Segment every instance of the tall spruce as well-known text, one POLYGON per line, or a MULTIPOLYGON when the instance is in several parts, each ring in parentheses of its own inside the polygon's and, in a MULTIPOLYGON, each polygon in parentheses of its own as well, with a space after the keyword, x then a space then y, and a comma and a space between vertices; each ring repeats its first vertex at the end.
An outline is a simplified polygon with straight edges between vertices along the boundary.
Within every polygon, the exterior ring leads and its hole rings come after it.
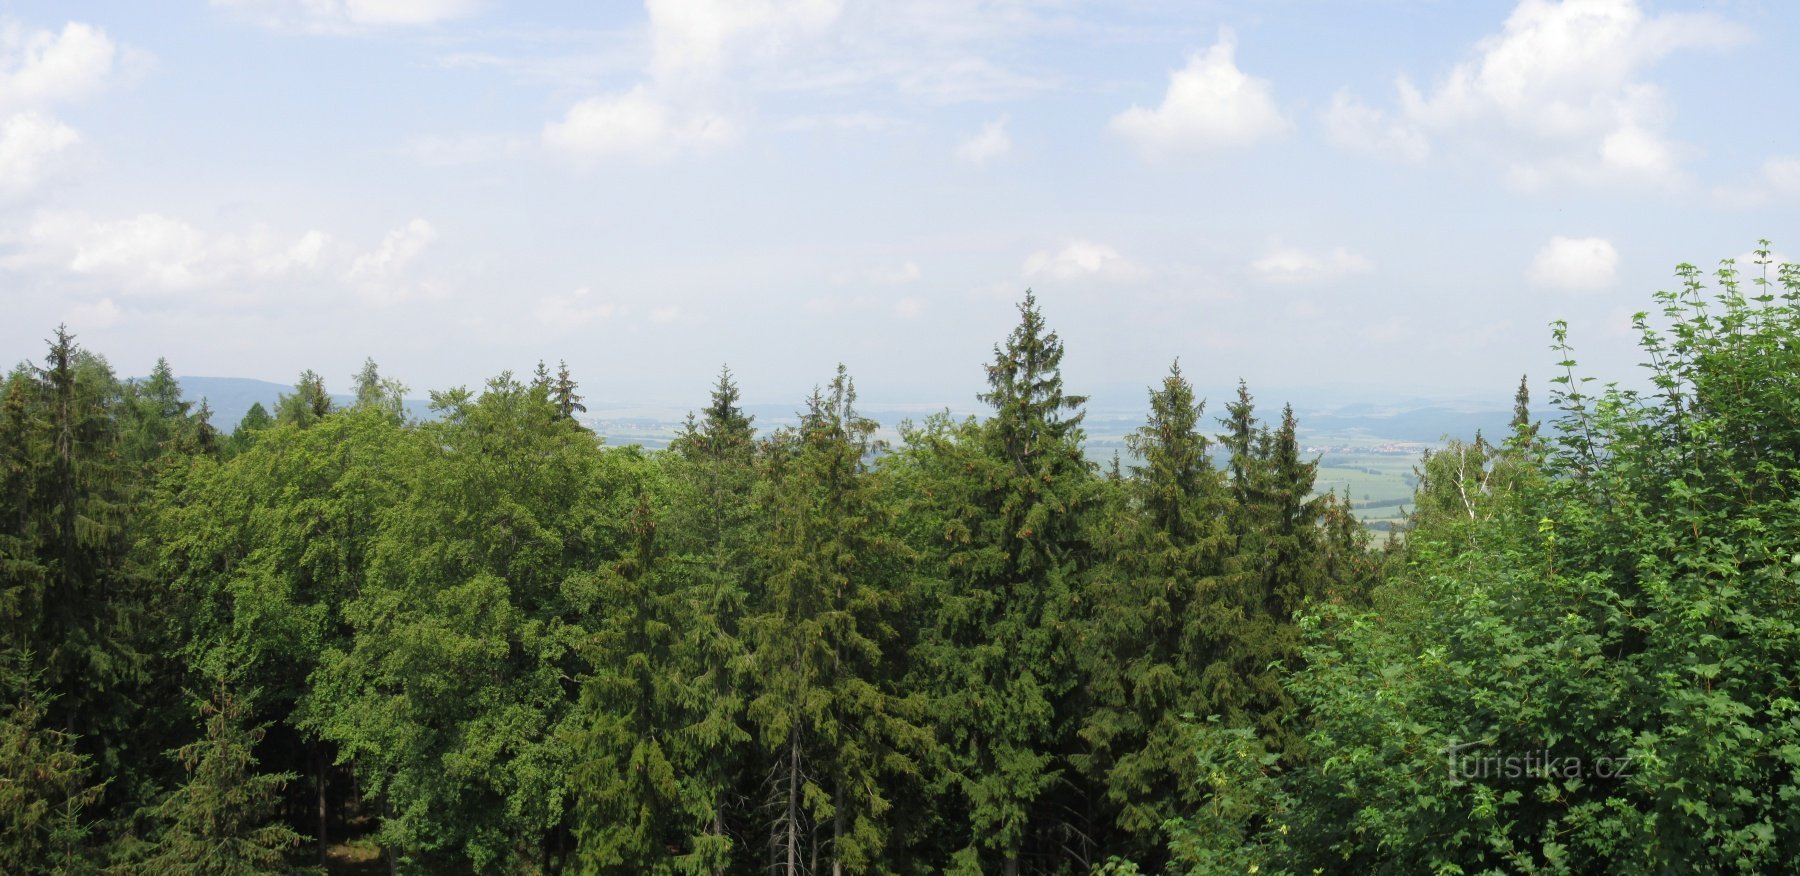
POLYGON ((1199 769, 1189 743, 1188 716, 1235 710, 1238 704, 1221 700, 1236 682, 1237 667, 1224 658, 1240 629, 1244 608, 1223 586, 1230 541, 1230 501, 1223 473, 1212 464, 1209 439, 1199 430, 1204 406, 1176 364, 1160 388, 1150 392, 1148 422, 1125 439, 1134 461, 1123 487, 1127 502, 1104 532, 1106 562, 1094 579, 1091 617, 1082 653, 1085 681, 1093 701, 1080 730, 1087 749, 1078 763, 1096 779, 1126 836, 1119 844, 1150 869, 1157 869, 1165 846, 1161 827, 1191 806, 1199 769))
POLYGON ((691 414, 665 456, 671 497, 667 539, 671 580, 693 612, 693 633, 681 639, 673 656, 683 673, 696 681, 690 740, 700 753, 691 784, 706 824, 704 835, 695 842, 696 873, 720 874, 751 859, 760 847, 752 841, 750 822, 755 781, 747 755, 752 739, 744 712, 748 697, 742 663, 747 646, 741 621, 752 609, 751 567, 759 536, 754 502, 756 445, 753 420, 740 406, 741 393, 728 367, 722 367, 705 408, 696 416, 691 414))
POLYGON ((771 866, 787 876, 809 873, 856 874, 882 871, 888 838, 887 816, 904 783, 916 776, 927 742, 923 698, 905 696, 896 689, 904 653, 896 634, 909 558, 866 463, 879 446, 874 439, 875 423, 856 413, 854 385, 841 365, 826 394, 813 393, 798 429, 775 434, 766 453, 761 504, 767 527, 758 565, 763 572, 764 603, 745 623, 749 650, 745 662, 757 690, 747 709, 767 756, 771 866))
POLYGON ((994 410, 989 420, 956 428, 943 424, 912 439, 923 465, 935 473, 923 483, 936 533, 929 538, 944 579, 932 590, 933 631, 919 650, 935 702, 952 791, 961 797, 961 807, 942 816, 960 836, 950 867, 956 871, 1018 873, 1080 864, 1090 852, 1081 827, 1085 805, 1060 798, 1071 788, 1067 762, 1077 720, 1069 705, 1077 680, 1070 654, 1073 620, 1089 555, 1082 518, 1095 499, 1098 480, 1082 453, 1082 398, 1064 393, 1061 371, 1062 343, 1047 327, 1032 293, 1019 306, 1020 321, 987 369, 989 389, 979 397, 994 410))
POLYGON ((42 366, 16 371, 9 380, 1 430, 7 445, 5 520, 0 522, 0 618, 9 648, 31 653, 45 685, 56 696, 44 706, 46 725, 78 737, 82 752, 96 756, 96 766, 108 775, 117 775, 141 723, 134 715, 133 688, 145 680, 146 593, 131 555, 135 537, 133 512, 141 494, 140 470, 121 454, 119 386, 104 360, 81 349, 68 331, 59 327, 42 366))

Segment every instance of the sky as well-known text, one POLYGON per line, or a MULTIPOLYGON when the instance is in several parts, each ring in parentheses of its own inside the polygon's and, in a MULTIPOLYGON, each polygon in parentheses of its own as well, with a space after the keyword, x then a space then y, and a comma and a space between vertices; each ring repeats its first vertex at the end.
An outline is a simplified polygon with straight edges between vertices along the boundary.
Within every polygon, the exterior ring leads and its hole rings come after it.
POLYGON ((1245 381, 1263 398, 1509 397, 1522 372, 1543 392, 1552 371, 1549 322, 1565 319, 1584 374, 1628 380, 1639 360, 1629 318, 1676 282, 1674 266, 1748 257, 1762 237, 1800 253, 1800 11, 1780 0, 1453 2, 1449 0, 1109 0, 679 0, 506 4, 491 0, 234 0, 94 3, 0 0, 0 355, 36 359, 59 322, 129 376, 167 356, 177 373, 286 381, 310 367, 341 391, 367 356, 421 394, 565 359, 592 400, 700 405, 720 364, 730 364, 750 402, 796 402, 845 362, 866 401, 967 406, 1027 287, 1067 345, 1066 382, 1102 402, 1133 404, 1175 361, 1205 390, 1245 381))

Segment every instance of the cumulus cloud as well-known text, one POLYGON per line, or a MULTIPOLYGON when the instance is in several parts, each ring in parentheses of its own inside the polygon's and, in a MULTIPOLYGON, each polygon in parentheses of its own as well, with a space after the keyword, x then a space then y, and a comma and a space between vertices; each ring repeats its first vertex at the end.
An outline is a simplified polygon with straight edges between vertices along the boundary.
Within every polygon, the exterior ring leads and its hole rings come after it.
POLYGON ((75 130, 53 118, 34 112, 25 112, 0 120, 0 198, 16 197, 36 188, 61 162, 66 153, 80 142, 80 136, 75 130))
POLYGON ((90 97, 108 88, 120 78, 121 68, 127 65, 127 53, 100 29, 76 21, 65 24, 60 31, 30 30, 15 21, 0 19, 0 198, 17 198, 42 186, 65 161, 67 156, 83 139, 77 131, 48 113, 48 108, 90 97))
POLYGON ((655 97, 642 84, 621 95, 585 99, 570 107, 563 119, 546 125, 541 136, 545 147, 567 155, 586 158, 622 156, 642 160, 665 160, 674 154, 710 147, 730 141, 735 135, 734 125, 722 115, 707 113, 681 113, 655 97))
POLYGON ((1121 281, 1141 278, 1147 273, 1142 267, 1126 259, 1113 247, 1086 240, 1074 240, 1059 249, 1039 251, 1027 257, 1022 266, 1022 275, 1027 279, 1047 279, 1061 281, 1091 279, 1121 281))
POLYGON ((1528 272, 1528 278, 1535 286, 1572 291, 1596 291, 1612 286, 1616 281, 1618 254, 1612 243, 1602 238, 1573 238, 1556 236, 1543 246, 1534 257, 1528 272))
POLYGON ((659 78, 713 77, 721 73, 734 54, 748 52, 778 55, 794 43, 816 37, 832 26, 843 12, 843 0, 648 0, 652 58, 649 71, 659 78))
POLYGON ((351 281, 380 284, 395 279, 436 240, 438 234, 431 222, 416 217, 403 226, 388 233, 378 247, 355 258, 345 277, 351 281))
POLYGON ((1369 106, 1345 89, 1334 94, 1331 106, 1321 115, 1327 138, 1336 145, 1359 152, 1416 163, 1426 160, 1430 153, 1430 141, 1418 127, 1369 106))
POLYGON ((413 291, 411 266, 437 235, 430 223, 418 218, 388 234, 379 244, 365 252, 317 228, 294 235, 258 223, 241 230, 209 231, 176 217, 150 211, 123 218, 96 218, 80 211, 39 211, 11 241, 13 252, 0 262, 0 268, 98 285, 128 295, 170 298, 209 292, 213 297, 253 295, 272 284, 303 279, 313 283, 336 279, 360 293, 392 298, 413 291))
POLYGON ((960 143, 956 150, 956 158, 963 163, 979 167, 1011 151, 1012 143, 1007 130, 1008 116, 1003 115, 986 124, 975 135, 960 143))
POLYGON ((1134 106, 1112 119, 1110 126, 1115 133, 1133 142, 1143 154, 1151 157, 1246 146, 1284 132, 1291 125, 1275 103, 1269 81, 1245 74, 1235 63, 1235 39, 1231 31, 1222 28, 1217 42, 1209 50, 1191 57, 1186 67, 1171 74, 1168 89, 1161 104, 1154 108, 1134 106))
POLYGON ((66 23, 59 33, 45 30, 30 31, 17 22, 0 21, 0 110, 38 108, 88 97, 104 89, 113 77, 119 60, 119 48, 103 31, 79 22, 66 23))
POLYGON ((1332 140, 1350 148, 1388 152, 1416 160, 1427 152, 1431 138, 1459 139, 1470 147, 1493 152, 1520 186, 1533 187, 1563 178, 1585 183, 1625 182, 1667 184, 1677 180, 1685 147, 1666 135, 1672 111, 1661 89, 1644 76, 1663 57, 1678 50, 1730 46, 1748 37, 1744 29, 1710 14, 1646 14, 1635 0, 1521 0, 1499 32, 1478 42, 1471 57, 1457 65, 1429 92, 1402 76, 1397 83, 1398 107, 1392 112, 1369 109, 1344 92, 1323 117, 1332 140))
POLYGON ((1308 284, 1333 280, 1374 270, 1376 264, 1370 259, 1340 246, 1323 253, 1315 253, 1292 247, 1279 247, 1250 263, 1251 274, 1262 282, 1278 284, 1308 284))
POLYGON ((241 18, 272 29, 315 34, 339 34, 379 28, 428 26, 469 16, 476 10, 476 0, 212 0, 212 5, 241 18))
POLYGON ((242 232, 210 234, 182 220, 157 213, 145 213, 123 219, 96 219, 76 210, 38 213, 24 233, 19 251, 5 263, 12 268, 46 267, 102 279, 129 293, 175 292, 217 286, 233 280, 275 277, 319 267, 329 237, 315 230, 291 238, 259 225, 242 232))

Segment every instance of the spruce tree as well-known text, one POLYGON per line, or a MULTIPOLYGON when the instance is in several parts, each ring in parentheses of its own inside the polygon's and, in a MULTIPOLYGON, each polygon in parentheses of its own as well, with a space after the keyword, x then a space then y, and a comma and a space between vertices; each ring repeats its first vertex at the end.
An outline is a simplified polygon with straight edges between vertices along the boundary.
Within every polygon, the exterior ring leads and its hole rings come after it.
POLYGON ((909 557, 879 499, 866 459, 879 448, 873 437, 876 424, 856 413, 854 385, 841 365, 826 394, 813 393, 797 430, 777 432, 764 456, 766 473, 760 500, 767 526, 758 566, 764 572, 765 604, 744 623, 750 648, 745 661, 757 690, 747 709, 769 762, 771 862, 777 872, 853 874, 881 871, 888 838, 887 815, 903 782, 916 775, 928 733, 923 727, 923 701, 898 692, 900 646, 895 633, 909 557))
POLYGON ((582 402, 582 396, 577 393, 578 387, 565 361, 559 361, 559 367, 553 384, 550 385, 550 397, 557 410, 558 416, 564 419, 572 419, 576 413, 586 413, 588 409, 582 402))
POLYGON ((1136 861, 1154 871, 1163 851, 1162 826, 1192 803, 1198 777, 1186 716, 1235 710, 1237 704, 1217 701, 1216 693, 1229 687, 1238 668, 1222 660, 1228 642, 1239 632, 1243 609, 1221 589, 1230 542, 1228 522, 1230 503, 1223 474, 1212 465, 1209 440, 1199 429, 1204 406, 1175 364, 1160 388, 1151 392, 1149 421, 1125 439, 1135 461, 1124 487, 1128 501, 1104 532, 1107 562, 1096 578, 1082 656, 1086 683, 1094 701, 1080 731, 1088 749, 1079 764, 1098 780, 1136 861))
POLYGON ((706 824, 704 835, 696 840, 693 872, 718 874, 751 850, 731 838, 749 830, 745 797, 755 784, 744 755, 751 738, 744 713, 746 701, 743 658, 746 648, 741 620, 752 610, 750 571, 759 536, 754 503, 756 445, 752 418, 739 406, 740 393, 729 369, 723 367, 700 417, 691 415, 666 456, 671 493, 668 539, 673 583, 692 610, 693 634, 680 638, 673 656, 684 675, 697 681, 690 739, 697 752, 698 767, 690 782, 706 824))
POLYGON ((154 809, 154 816, 165 825, 147 859, 133 868, 143 872, 216 876, 250 876, 288 872, 284 857, 304 839, 278 819, 282 788, 296 777, 292 774, 259 774, 254 749, 265 733, 263 727, 249 726, 249 696, 236 693, 224 678, 217 678, 209 698, 199 704, 205 737, 171 752, 187 774, 186 780, 154 809))
POLYGON ((8 449, 5 518, 0 524, 0 622, 10 646, 33 654, 45 685, 58 696, 45 707, 47 724, 80 737, 84 752, 98 755, 97 765, 111 775, 123 768, 120 758, 130 742, 125 730, 135 724, 129 703, 132 687, 143 681, 145 594, 132 559, 132 514, 139 490, 139 469, 121 458, 117 383, 103 360, 82 350, 67 331, 59 327, 43 366, 15 373, 9 381, 3 424, 8 449))
POLYGON ((308 368, 297 378, 295 390, 292 394, 283 394, 278 398, 275 415, 277 422, 305 428, 314 424, 333 411, 333 404, 322 377, 308 368))
POLYGON ((91 810, 99 800, 107 783, 94 781, 91 758, 77 751, 74 736, 46 722, 45 701, 54 697, 42 689, 26 652, 15 651, 0 656, 0 872, 23 874, 72 874, 93 872, 93 850, 88 846, 93 826, 91 810))
POLYGON ((1052 797, 1070 789, 1066 758, 1078 720, 1070 708, 1076 680, 1069 651, 1075 613, 1089 556, 1082 517, 1096 496, 1097 478, 1082 453, 1082 398, 1064 393, 1060 365, 1064 349, 1057 335, 1047 329, 1033 294, 1019 305, 1020 321, 987 369, 989 388, 979 398, 994 409, 989 420, 954 428, 945 423, 910 439, 928 475, 921 478, 935 532, 926 535, 944 579, 932 588, 932 633, 920 649, 948 758, 947 773, 965 808, 944 815, 962 835, 951 867, 960 872, 1054 869, 1058 860, 1079 863, 1087 853, 1080 822, 1085 805, 1052 797))
POLYGON ((687 755, 681 736, 687 722, 683 711, 696 700, 671 653, 683 636, 704 632, 690 629, 679 597, 657 577, 657 523, 647 495, 640 491, 629 525, 630 552, 604 572, 601 585, 605 592, 600 622, 584 652, 595 669, 583 686, 574 741, 575 834, 579 866, 588 873, 663 874, 678 872, 677 861, 691 852, 691 836, 704 833, 705 821, 691 819, 683 809, 687 770, 697 766, 687 755))

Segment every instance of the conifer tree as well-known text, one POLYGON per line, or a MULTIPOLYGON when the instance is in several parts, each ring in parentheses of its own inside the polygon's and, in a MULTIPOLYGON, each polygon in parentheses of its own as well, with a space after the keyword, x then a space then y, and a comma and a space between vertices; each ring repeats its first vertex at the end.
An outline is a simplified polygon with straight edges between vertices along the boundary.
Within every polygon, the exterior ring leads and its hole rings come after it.
MULTIPOLYGON (((281 395, 277 402, 275 417, 278 423, 294 425, 303 428, 313 425, 330 413, 334 408, 322 377, 308 368, 297 378, 295 392, 281 395)), ((373 366, 371 361, 365 368, 373 366)))
POLYGON ((947 429, 945 424, 910 439, 930 474, 923 480, 935 532, 929 536, 944 578, 932 593, 933 631, 919 652, 930 681, 953 784, 967 805, 951 829, 964 833, 952 865, 959 872, 1053 869, 1057 860, 1081 862, 1085 855, 1078 802, 1051 800, 1070 787, 1065 763, 1077 721, 1069 702, 1076 683, 1070 655, 1071 623, 1088 559, 1083 517, 1096 495, 1097 479, 1082 452, 1082 397, 1065 394, 1060 369, 1063 344, 1046 326, 1034 296, 1028 292, 1019 307, 1020 321, 987 369, 989 389, 979 397, 995 411, 987 421, 947 429))
POLYGON ((728 367, 722 368, 708 403, 698 418, 692 416, 671 444, 668 459, 671 495, 668 540, 673 557, 668 567, 680 573, 670 579, 693 611, 694 634, 680 638, 673 656, 684 675, 697 681, 690 739, 700 755, 696 773, 690 779, 706 822, 705 835, 695 842, 696 872, 723 873, 732 857, 750 851, 730 838, 748 830, 745 794, 751 783, 744 754, 751 739, 744 714, 746 701, 742 663, 746 647, 741 623, 752 607, 749 573, 758 538, 753 492, 756 481, 753 419, 741 409, 739 390, 728 367))
POLYGON ((98 755, 97 765, 111 776, 123 767, 119 760, 127 741, 122 731, 134 723, 127 695, 145 677, 140 624, 144 614, 143 596, 129 555, 135 535, 131 527, 137 472, 120 455, 117 382, 103 360, 82 350, 67 331, 59 327, 43 366, 15 373, 9 382, 2 430, 8 446, 6 512, 0 523, 0 623, 9 646, 33 653, 45 686, 57 695, 45 708, 47 724, 80 737, 84 752, 98 755))
POLYGON ((1151 392, 1149 421, 1125 439, 1135 462, 1124 485, 1129 502, 1106 533, 1108 562, 1093 588, 1093 613, 1082 657, 1093 702, 1080 731, 1088 750, 1079 760, 1084 770, 1098 779, 1137 861, 1154 871, 1162 855, 1161 827, 1191 804, 1197 776, 1186 717, 1233 709, 1237 704, 1217 701, 1216 695, 1234 685, 1237 668, 1222 659, 1243 618, 1243 607, 1230 599, 1222 586, 1230 540, 1228 524, 1230 505, 1223 474, 1212 465, 1209 440, 1199 430, 1203 406, 1175 364, 1160 389, 1151 392))
POLYGON ((896 689, 901 651, 895 633, 909 552, 893 532, 890 512, 880 505, 866 460, 877 448, 874 422, 856 413, 854 386, 842 365, 826 394, 813 393, 798 430, 780 432, 769 442, 762 504, 768 526, 761 555, 766 603, 745 624, 750 650, 745 660, 758 691, 747 709, 770 761, 772 863, 781 874, 877 872, 889 837, 886 821, 900 783, 916 774, 926 738, 922 700, 901 695, 896 689))
POLYGON ((200 704, 205 737, 171 752, 188 775, 185 781, 156 807, 153 815, 166 825, 146 860, 134 867, 142 872, 218 876, 254 876, 288 872, 283 858, 304 839, 277 818, 281 788, 296 777, 292 774, 258 774, 254 748, 263 737, 265 729, 248 725, 250 697, 234 692, 226 680, 219 677, 209 698, 200 704))
POLYGON ((1532 447, 1540 426, 1531 420, 1529 377, 1523 374, 1515 394, 1513 414, 1510 424, 1513 439, 1521 449, 1532 447))
POLYGON ((641 490, 629 524, 630 552, 603 575, 603 616, 585 653, 595 670, 582 689, 578 729, 574 732, 577 858, 584 872, 629 874, 708 873, 706 834, 711 820, 685 807, 696 794, 692 775, 704 779, 704 746, 689 746, 688 715, 699 699, 673 654, 684 637, 706 633, 691 627, 680 593, 657 576, 657 523, 647 495, 641 490))
POLYGON ((93 781, 90 757, 77 752, 73 735, 46 723, 45 700, 50 697, 41 687, 25 651, 0 655, 0 872, 23 874, 73 874, 93 872, 92 851, 87 845, 93 827, 89 810, 99 801, 106 783, 93 781))
POLYGON ((588 409, 582 402, 582 397, 577 393, 578 387, 565 361, 559 361, 559 367, 554 382, 550 387, 550 397, 558 412, 558 416, 564 419, 572 419, 576 413, 586 413, 588 409))
POLYGON ((124 384, 125 396, 123 410, 126 422, 123 430, 121 451, 129 459, 141 465, 149 465, 186 437, 192 437, 197 425, 190 422, 189 414, 192 404, 182 399, 181 389, 167 360, 159 357, 149 377, 142 381, 131 381, 124 384))

